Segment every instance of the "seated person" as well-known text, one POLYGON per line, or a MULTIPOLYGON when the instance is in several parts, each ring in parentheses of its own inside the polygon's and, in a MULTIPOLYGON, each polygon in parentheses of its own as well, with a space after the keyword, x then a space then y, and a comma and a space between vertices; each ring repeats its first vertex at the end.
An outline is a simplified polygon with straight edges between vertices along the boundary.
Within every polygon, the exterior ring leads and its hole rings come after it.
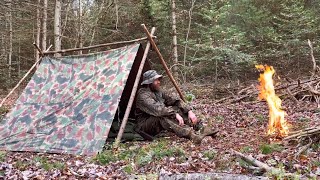
POLYGON ((213 136, 218 132, 208 127, 203 127, 201 123, 190 108, 183 104, 179 98, 174 98, 173 96, 162 91, 160 87, 162 75, 160 75, 154 70, 149 70, 143 74, 143 82, 140 84, 144 86, 138 90, 137 95, 136 106, 136 110, 137 124, 135 128, 136 132, 150 135, 155 136, 163 130, 174 132, 178 136, 187 138, 192 140, 195 144, 200 144, 202 140, 205 136, 213 136), (199 130, 203 131, 200 135, 195 133, 199 130))

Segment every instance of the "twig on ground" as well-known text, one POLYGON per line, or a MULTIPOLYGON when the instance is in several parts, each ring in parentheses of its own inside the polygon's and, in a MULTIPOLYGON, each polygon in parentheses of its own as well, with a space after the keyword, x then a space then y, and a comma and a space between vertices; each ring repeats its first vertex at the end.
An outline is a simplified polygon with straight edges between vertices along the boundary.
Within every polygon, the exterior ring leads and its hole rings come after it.
POLYGON ((271 167, 268 165, 256 159, 251 156, 247 156, 239 152, 232 149, 231 148, 231 152, 245 161, 249 163, 262 169, 267 172, 271 172, 273 174, 283 173, 284 175, 285 176, 290 177, 294 177, 295 175, 291 173, 286 173, 281 170, 277 168, 271 167))

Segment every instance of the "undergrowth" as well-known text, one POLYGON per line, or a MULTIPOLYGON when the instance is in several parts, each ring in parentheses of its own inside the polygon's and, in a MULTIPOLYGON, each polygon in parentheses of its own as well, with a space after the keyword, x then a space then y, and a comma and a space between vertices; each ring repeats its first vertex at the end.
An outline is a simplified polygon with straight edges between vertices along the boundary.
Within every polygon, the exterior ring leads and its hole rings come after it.
POLYGON ((125 144, 121 144, 119 148, 115 149, 111 147, 94 157, 93 161, 100 163, 98 164, 106 165, 120 161, 124 161, 128 164, 122 169, 126 172, 130 174, 134 171, 135 167, 141 167, 151 163, 163 160, 164 158, 168 158, 172 157, 182 163, 185 159, 185 154, 184 150, 179 147, 175 146, 170 146, 168 140, 162 139, 153 142, 149 144, 142 146, 132 146, 125 144))

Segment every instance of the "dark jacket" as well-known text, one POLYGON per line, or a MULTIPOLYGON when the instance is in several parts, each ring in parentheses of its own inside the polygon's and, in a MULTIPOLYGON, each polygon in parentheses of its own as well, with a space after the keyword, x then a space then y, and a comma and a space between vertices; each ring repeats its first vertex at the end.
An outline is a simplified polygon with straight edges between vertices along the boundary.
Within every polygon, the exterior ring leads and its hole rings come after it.
POLYGON ((181 112, 186 113, 191 109, 184 104, 183 104, 179 98, 165 92, 159 91, 155 92, 151 91, 149 87, 144 87, 140 89, 139 90, 137 94, 136 107, 136 114, 138 122, 147 119, 152 116, 159 117, 170 116, 174 116, 176 112, 181 112))

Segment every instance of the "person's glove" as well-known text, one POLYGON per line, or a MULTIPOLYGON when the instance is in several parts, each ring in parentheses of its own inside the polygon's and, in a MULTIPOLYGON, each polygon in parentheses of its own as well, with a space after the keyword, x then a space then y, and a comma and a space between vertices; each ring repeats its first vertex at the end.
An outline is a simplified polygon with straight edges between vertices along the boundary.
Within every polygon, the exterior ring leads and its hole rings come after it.
POLYGON ((184 125, 184 121, 182 117, 177 113, 176 114, 176 119, 179 123, 180 126, 183 126, 184 125))
POLYGON ((188 113, 188 118, 191 120, 192 124, 197 124, 198 122, 198 120, 195 114, 190 110, 188 113))

